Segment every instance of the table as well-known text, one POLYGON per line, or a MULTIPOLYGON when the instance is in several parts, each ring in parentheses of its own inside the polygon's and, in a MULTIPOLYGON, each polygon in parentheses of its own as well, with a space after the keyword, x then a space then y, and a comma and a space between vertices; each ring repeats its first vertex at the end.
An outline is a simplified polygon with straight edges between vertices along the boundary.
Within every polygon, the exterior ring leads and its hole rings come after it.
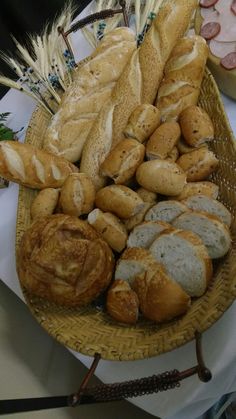
MULTIPOLYGON (((213 405, 222 395, 236 390, 236 331, 234 327, 236 312, 236 304, 233 304, 218 322, 203 334, 203 351, 206 364, 211 370, 213 374, 212 382, 205 384, 200 382, 196 376, 190 378, 183 382, 179 389, 153 395, 131 399, 131 402, 148 412, 163 419, 195 419, 213 405)), ((101 361, 96 371, 96 375, 104 382, 118 382, 147 376, 177 368, 181 371, 195 365, 195 351, 194 342, 190 343, 169 353, 156 357, 140 361, 130 362, 101 361)), ((15 230, 18 192, 18 185, 11 183, 7 189, 0 190, 0 235, 1 239, 0 254, 0 277, 23 301, 23 296, 19 286, 15 268, 15 230)), ((0 101, 0 112, 12 112, 8 124, 14 130, 24 129, 18 135, 20 141, 23 141, 29 120, 35 105, 32 99, 18 92, 10 90, 0 101)), ((228 98, 222 95, 223 102, 233 130, 236 136, 236 103, 228 98)), ((90 47, 85 42, 81 34, 77 34, 76 41, 79 53, 79 58, 82 59, 90 53, 90 47)), ((91 358, 72 351, 75 357, 88 367, 91 363, 91 358)))

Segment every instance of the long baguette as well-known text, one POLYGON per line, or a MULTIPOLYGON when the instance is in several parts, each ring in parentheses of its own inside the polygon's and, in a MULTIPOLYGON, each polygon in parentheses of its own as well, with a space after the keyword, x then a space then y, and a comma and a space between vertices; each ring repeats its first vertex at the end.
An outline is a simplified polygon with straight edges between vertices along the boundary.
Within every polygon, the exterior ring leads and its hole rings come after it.
POLYGON ((197 0, 165 0, 150 29, 146 35, 143 43, 139 49, 134 52, 115 86, 110 100, 99 114, 89 134, 89 137, 83 149, 81 164, 81 171, 90 175, 94 183, 96 189, 102 188, 106 184, 106 179, 99 172, 99 167, 111 149, 124 138, 123 132, 127 124, 130 115, 139 104, 148 103, 152 104, 155 99, 158 87, 163 76, 164 67, 174 46, 179 38, 183 36, 188 27, 193 12, 197 4, 197 0))

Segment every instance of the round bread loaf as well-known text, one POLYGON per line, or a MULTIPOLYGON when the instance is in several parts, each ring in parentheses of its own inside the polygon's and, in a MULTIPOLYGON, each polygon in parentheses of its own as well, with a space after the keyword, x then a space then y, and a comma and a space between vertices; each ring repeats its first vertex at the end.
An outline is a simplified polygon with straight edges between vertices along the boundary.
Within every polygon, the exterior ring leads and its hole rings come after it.
POLYGON ((48 188, 41 190, 37 195, 31 205, 31 216, 33 220, 37 218, 37 217, 41 217, 48 216, 52 214, 56 208, 58 202, 59 196, 59 189, 49 188, 48 188))
POLYGON ((69 215, 79 216, 83 214, 88 214, 93 209, 95 197, 95 189, 90 177, 83 173, 74 173, 69 175, 66 180, 61 189, 59 205, 62 209, 62 212, 69 215))
POLYGON ((112 251, 108 245, 96 232, 88 223, 72 216, 62 214, 58 214, 47 217, 37 219, 25 233, 22 239, 17 256, 18 264, 18 275, 22 285, 29 291, 39 296, 47 299, 56 303, 68 306, 81 306, 89 303, 97 297, 110 283, 112 276, 114 263, 112 251))
POLYGON ((155 159, 151 161, 145 162, 140 165, 136 173, 136 177, 139 184, 145 188, 153 192, 159 193, 165 195, 175 196, 181 193, 186 182, 186 175, 181 167, 174 163, 164 160, 155 159))
POLYGON ((106 308, 109 315, 116 320, 123 323, 130 324, 134 324, 137 322, 139 313, 139 303, 137 294, 131 288, 127 281, 120 279, 116 279, 113 283, 107 293, 106 308))
POLYGON ((209 175, 215 171, 217 167, 219 162, 213 152, 206 147, 203 147, 188 153, 182 155, 177 161, 177 163, 187 175, 187 181, 190 182, 197 181, 201 181, 207 179, 209 175))
POLYGON ((213 140, 214 136, 214 128, 211 120, 209 116, 205 110, 198 106, 189 106, 181 112, 179 119, 180 124, 182 133, 186 143, 193 147, 198 147, 205 142, 213 140))
POLYGON ((172 151, 173 148, 177 143, 180 137, 181 133, 179 124, 176 122, 165 122, 158 127, 154 132, 148 141, 146 145, 146 154, 148 159, 163 159, 167 158, 172 151))
POLYGON ((160 124, 160 111, 154 106, 150 104, 142 104, 137 106, 130 116, 126 127, 123 134, 127 137, 133 138, 138 141, 142 143, 147 140, 154 131, 160 124))

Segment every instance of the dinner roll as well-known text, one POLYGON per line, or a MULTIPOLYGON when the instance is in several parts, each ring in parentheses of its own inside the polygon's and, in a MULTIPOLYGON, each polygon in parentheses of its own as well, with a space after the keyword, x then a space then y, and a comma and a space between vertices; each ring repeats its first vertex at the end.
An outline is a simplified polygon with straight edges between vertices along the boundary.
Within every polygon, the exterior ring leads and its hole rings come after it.
POLYGON ((172 150, 169 152, 167 158, 165 159, 172 162, 176 162, 177 158, 178 160, 179 155, 179 151, 177 147, 175 145, 172 150))
POLYGON ((141 187, 136 190, 136 191, 143 201, 149 203, 153 203, 153 204, 157 203, 158 197, 156 193, 154 192, 152 192, 142 187, 141 187))
POLYGON ((129 118, 128 123, 124 131, 124 135, 127 137, 133 138, 138 141, 142 143, 147 140, 154 131, 160 124, 160 113, 158 109, 154 106, 150 104, 141 104, 135 108, 135 109, 131 114, 129 118))
POLYGON ((54 211, 57 205, 59 196, 59 189, 49 188, 45 188, 38 193, 32 203, 31 206, 30 213, 31 211, 31 218, 34 219, 38 217, 42 217, 47 216, 53 214, 54 211))
POLYGON ((126 219, 133 216, 142 211, 144 205, 143 201, 138 194, 131 189, 123 185, 110 185, 99 190, 96 195, 95 202, 96 206, 103 211, 108 212, 112 212, 120 218, 126 219))
POLYGON ((168 276, 162 268, 160 264, 159 267, 154 272, 150 270, 143 273, 136 277, 132 286, 138 296, 140 304, 140 310, 146 318, 158 323, 168 321, 173 319, 176 317, 186 313, 191 304, 191 300, 189 296, 181 287, 177 282, 173 281, 169 275, 168 276))
POLYGON ((181 133, 179 124, 176 122, 165 122, 158 127, 154 132, 148 141, 146 145, 146 154, 148 159, 164 159, 168 157, 171 152, 173 148, 177 143, 180 137, 181 133))
POLYGON ((204 146, 205 147, 207 146, 205 142, 197 147, 193 147, 186 143, 184 139, 182 138, 180 138, 177 144, 178 152, 179 150, 180 155, 187 153, 188 153, 204 146))
POLYGON ((151 208, 148 211, 145 216, 145 221, 162 221, 167 223, 171 223, 176 217, 183 213, 190 210, 188 208, 184 203, 172 200, 167 200, 169 201, 162 201, 155 205, 151 208))
POLYGON ((182 169, 175 163, 163 160, 156 159, 151 161, 145 162, 140 165, 136 173, 136 178, 139 184, 145 188, 153 192, 159 193, 165 195, 169 195, 173 196, 177 195, 181 193, 186 182, 186 175, 182 169))
POLYGON ((134 227, 134 229, 130 232, 129 237, 127 241, 127 248, 131 247, 135 247, 148 249, 156 238, 157 238, 160 233, 167 229, 171 229, 171 225, 165 222, 159 221, 146 221, 134 227))
POLYGON ((181 200, 186 199, 191 196, 194 195, 198 194, 202 194, 211 198, 216 199, 218 195, 219 191, 219 189, 218 185, 214 184, 213 182, 207 181, 203 181, 199 182, 188 182, 188 183, 184 185, 184 187, 182 191, 179 195, 175 196, 175 200, 181 200))
POLYGON ((232 217, 228 209, 220 202, 216 200, 201 194, 197 194, 199 195, 194 195, 190 197, 183 201, 182 202, 189 208, 193 210, 202 211, 216 216, 224 223, 228 226, 230 226, 232 217))
POLYGON ((66 180, 61 189, 60 200, 59 204, 64 214, 79 216, 83 214, 88 214, 93 209, 95 197, 95 189, 93 184, 89 176, 83 173, 74 173, 69 175, 66 180))
POLYGON ((108 245, 87 222, 81 220, 76 217, 63 214, 57 214, 42 218, 37 218, 30 227, 24 234, 20 244, 17 256, 18 275, 21 283, 29 292, 56 303, 68 306, 81 306, 89 303, 101 294, 108 286, 112 278, 114 262, 112 251, 108 245))
POLYGON ((142 209, 135 215, 127 219, 123 220, 123 222, 128 232, 132 230, 135 226, 139 225, 143 221, 145 216, 147 212, 153 205, 153 203, 145 202, 144 201, 144 205, 142 209))
POLYGON ((99 209, 94 209, 88 216, 88 223, 99 233, 100 233, 103 238, 110 246, 114 251, 121 252, 125 248, 128 235, 125 227, 118 217, 111 213, 104 213, 99 209))
POLYGON ((109 289, 107 294, 106 307, 108 314, 114 319, 120 322, 128 324, 134 324, 137 322, 139 313, 139 301, 136 292, 132 290, 128 282, 121 279, 116 279, 113 283, 109 289))
POLYGON ((123 184, 129 181, 135 173, 137 168, 142 162, 144 158, 145 154, 145 149, 144 145, 140 143, 133 139, 125 139, 118 144, 108 155, 100 167, 100 171, 103 176, 107 176, 113 179, 116 184, 123 184))
POLYGON ((195 147, 200 145, 205 142, 213 140, 214 136, 214 128, 211 120, 209 116, 205 110, 198 106, 193 106, 188 107, 181 112, 179 119, 180 124, 182 133, 186 142, 191 146, 195 147))
POLYGON ((153 243, 150 248, 151 253, 157 262, 163 264, 167 272, 185 291, 189 295, 193 297, 199 297, 204 293, 212 276, 212 263, 207 250, 202 241, 198 236, 190 231, 176 230, 172 229, 169 233, 166 229, 153 243))
POLYGON ((206 147, 203 147, 196 150, 182 155, 176 162, 182 169, 186 173, 187 181, 191 182, 196 181, 206 180, 208 176, 215 171, 217 167, 219 162, 213 152, 206 147))

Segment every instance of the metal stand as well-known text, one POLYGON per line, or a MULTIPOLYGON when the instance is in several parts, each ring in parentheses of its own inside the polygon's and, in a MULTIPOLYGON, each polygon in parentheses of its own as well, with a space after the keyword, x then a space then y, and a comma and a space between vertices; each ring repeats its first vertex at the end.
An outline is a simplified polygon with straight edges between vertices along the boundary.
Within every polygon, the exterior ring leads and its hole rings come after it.
POLYGON ((3 414, 48 409, 62 407, 73 407, 84 404, 90 404, 114 401, 120 401, 126 398, 136 397, 173 389, 179 387, 181 381, 193 375, 198 374, 199 379, 204 382, 210 381, 212 377, 211 373, 205 365, 202 354, 201 339, 201 333, 195 332, 196 346, 197 365, 182 372, 175 370, 152 376, 120 383, 104 384, 89 388, 88 384, 95 371, 98 364, 101 358, 99 354, 95 354, 93 362, 88 372, 82 382, 78 391, 72 395, 66 396, 48 397, 36 398, 18 399, 0 400, 0 415, 3 414))

